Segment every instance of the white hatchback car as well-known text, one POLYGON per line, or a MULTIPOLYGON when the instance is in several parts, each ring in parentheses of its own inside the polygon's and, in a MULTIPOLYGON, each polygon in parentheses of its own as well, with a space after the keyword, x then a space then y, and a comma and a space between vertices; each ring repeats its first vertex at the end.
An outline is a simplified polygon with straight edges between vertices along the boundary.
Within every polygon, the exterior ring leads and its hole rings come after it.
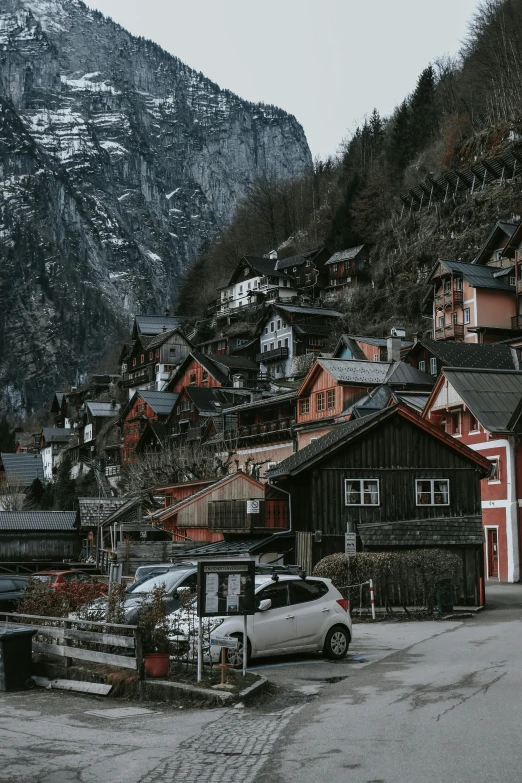
MULTIPOLYGON (((257 612, 247 618, 248 658, 303 652, 320 652, 330 659, 341 659, 346 656, 352 636, 352 625, 347 601, 328 579, 308 577, 304 578, 280 574, 275 579, 271 576, 257 575, 255 579, 257 612)), ((227 649, 228 662, 237 666, 242 665, 243 633, 243 616, 227 616, 210 634, 210 639, 226 636, 239 638, 237 649, 227 649)), ((221 647, 213 643, 210 647, 211 660, 217 662, 221 654, 221 647)))

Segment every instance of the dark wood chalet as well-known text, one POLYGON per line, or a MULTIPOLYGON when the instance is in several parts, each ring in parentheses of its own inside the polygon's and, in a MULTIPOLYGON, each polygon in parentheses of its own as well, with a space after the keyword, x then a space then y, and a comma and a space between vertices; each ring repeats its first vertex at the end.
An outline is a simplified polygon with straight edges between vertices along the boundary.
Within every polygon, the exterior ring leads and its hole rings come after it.
POLYGON ((492 344, 478 343, 468 343, 427 339, 417 341, 405 357, 405 361, 418 369, 435 377, 439 376, 443 367, 501 370, 517 370, 519 361, 516 354, 507 343, 496 343, 492 344))
POLYGON ((162 423, 166 421, 175 405, 179 394, 164 392, 150 391, 137 391, 122 412, 119 421, 122 428, 123 442, 121 449, 121 465, 123 466, 136 460, 136 450, 148 423, 153 422, 162 423))
POLYGON ((329 433, 287 459, 269 473, 269 482, 291 494, 292 529, 297 534, 296 543, 302 565, 309 568, 324 555, 343 550, 346 528, 357 533, 359 551, 384 551, 436 547, 451 549, 462 557, 462 599, 467 603, 478 603, 478 579, 483 575, 482 525, 480 481, 492 471, 492 464, 484 457, 423 420, 404 405, 395 405, 373 414, 338 426, 329 433))
POLYGON ((172 372, 190 352, 191 344, 182 331, 178 328, 162 331, 156 335, 140 334, 127 354, 121 357, 122 384, 124 388, 131 390, 137 388, 147 388, 158 391, 162 390, 172 372))
POLYGON ((301 293, 308 295, 313 299, 318 295, 319 291, 328 285, 328 271, 326 263, 330 257, 330 253, 323 246, 312 250, 300 253, 287 258, 277 260, 275 267, 277 271, 284 271, 289 273, 293 276, 297 290, 301 293))
POLYGON ((257 388, 259 384, 259 367, 251 361, 240 356, 207 356, 193 349, 169 380, 167 387, 167 391, 179 393, 184 387, 195 386, 206 388, 220 387, 257 388))
POLYGON ((326 263, 328 274, 328 283, 325 289, 326 296, 335 296, 341 293, 344 289, 353 287, 359 281, 368 277, 369 255, 368 249, 366 245, 362 245, 334 253, 326 263))
POLYGON ((186 386, 180 393, 176 405, 166 423, 167 437, 177 445, 197 440, 201 440, 208 425, 209 418, 215 420, 214 430, 222 429, 224 416, 228 408, 250 399, 250 393, 241 389, 211 388, 192 386, 186 386))

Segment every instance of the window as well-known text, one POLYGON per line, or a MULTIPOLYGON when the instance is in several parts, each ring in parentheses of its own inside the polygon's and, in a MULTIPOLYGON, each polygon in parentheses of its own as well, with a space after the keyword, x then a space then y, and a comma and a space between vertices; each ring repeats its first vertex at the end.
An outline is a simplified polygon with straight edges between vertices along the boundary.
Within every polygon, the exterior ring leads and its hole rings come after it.
POLYGON ((498 261, 502 259, 503 250, 502 249, 500 250, 495 251, 494 258, 498 261))
POLYGON ((269 326, 265 327, 264 333, 267 334, 268 334, 268 327, 269 326))
POLYGON ((446 280, 444 283, 444 293, 451 293, 451 280, 446 280))
POLYGON ((190 385, 195 385, 197 381, 196 373, 191 373, 190 376, 190 385))
POLYGON ((458 322, 458 312, 455 311, 453 314, 453 324, 457 324, 458 322))
POLYGON ((248 286, 247 287, 249 291, 251 288, 251 282, 248 282, 248 286))
POLYGON ((327 391, 327 408, 330 409, 335 408, 336 390, 332 389, 327 391))
POLYGON ((452 435, 461 435, 461 411, 455 411, 450 414, 451 432, 452 435))
MULTIPOLYGON (((156 349, 156 359, 159 359, 160 357, 160 349, 156 349)), ((175 353, 175 349, 171 348, 170 351, 175 353)))
POLYGON ((311 260, 307 260, 306 263, 306 267, 310 267, 312 265, 311 260))
POLYGON ((238 289, 239 295, 242 295, 243 289, 243 288, 242 284, 240 284, 238 289))
POLYGON ((488 479, 488 483, 500 483, 500 461, 499 457, 488 457, 489 461, 494 465, 493 470, 491 475, 488 479))
POLYGON ((310 273, 306 273, 305 276, 305 282, 311 282, 311 275, 310 273))
POLYGON ((297 267, 295 266, 294 265, 293 270, 294 273, 297 272, 297 267))
POLYGON ((338 269, 338 264, 333 264, 332 269, 335 273, 338 269))
POLYGON ((137 360, 135 356, 132 360, 132 366, 135 367, 137 362, 137 360))
POLYGON ((431 357, 430 360, 430 374, 433 375, 437 375, 437 361, 435 357, 431 357))
POLYGON ((465 308, 463 311, 463 323, 465 324, 469 324, 470 322, 470 308, 465 308))
POLYGON ((437 320, 438 320, 438 327, 440 328, 444 328, 445 323, 445 319, 444 315, 440 316, 439 316, 437 320))
POLYGON ((468 411, 469 421, 469 430, 468 430, 470 433, 479 431, 479 426, 478 421, 475 416, 470 412, 472 411, 468 411))
POLYGON ((317 337, 310 337, 308 341, 308 345, 314 347, 322 347, 324 343, 324 339, 317 337))
POLYGON ((287 349, 289 345, 289 338, 285 338, 284 343, 284 345, 287 349))
POLYGON ((280 348, 282 345, 282 340, 278 340, 278 346, 276 347, 280 348))
POLYGON ((321 392, 316 395, 316 411, 320 412, 325 410, 325 392, 321 392))
POLYGON ((265 343, 263 347, 263 352, 267 352, 268 350, 268 344, 265 343))
POLYGON ((270 327, 270 331, 273 332, 275 328, 275 326, 274 322, 271 322, 270 327))
POLYGON ((281 328, 281 321, 279 318, 277 321, 277 330, 280 330, 281 328))
POLYGON ((281 608, 288 605, 288 582, 277 582, 266 587, 256 595, 257 605, 258 607, 260 602, 267 599, 271 599, 271 608, 281 608))
POLYGON ((357 506, 370 505, 376 506, 380 505, 379 488, 379 481, 375 479, 347 479, 345 482, 345 505, 353 505, 357 506))
POLYGON ((155 352, 151 351, 149 353, 149 360, 152 361, 154 357, 154 353, 155 352))
POLYGON ((378 353, 374 353, 373 357, 373 361, 375 362, 379 361, 379 355, 378 353))
POLYGON ((208 372, 204 370, 202 374, 202 382, 208 382, 208 372))
POLYGON ((458 291, 462 291, 463 289, 463 279, 461 278, 456 278, 455 283, 455 290, 458 291))
POLYGON ((328 593, 328 586, 322 582, 318 582, 299 580, 300 581, 290 582, 290 604, 292 605, 317 600, 328 593))
POLYGON ((179 408, 181 413, 190 410, 191 404, 189 400, 183 400, 180 404, 179 408))
POLYGON ((514 275, 510 275, 509 278, 509 285, 513 286, 514 287, 516 283, 516 278, 514 275))
POLYGON ((144 354, 141 354, 140 359, 140 363, 144 364, 144 354))
POLYGON ((425 372, 425 361, 423 360, 421 361, 419 361, 418 366, 419 371, 425 372))
POLYGON ((275 346, 274 342, 271 342, 270 345, 270 349, 271 351, 274 350, 274 344, 275 346))
POLYGON ((445 479, 422 479, 416 481, 416 502, 417 506, 424 505, 449 505, 449 480, 445 479))

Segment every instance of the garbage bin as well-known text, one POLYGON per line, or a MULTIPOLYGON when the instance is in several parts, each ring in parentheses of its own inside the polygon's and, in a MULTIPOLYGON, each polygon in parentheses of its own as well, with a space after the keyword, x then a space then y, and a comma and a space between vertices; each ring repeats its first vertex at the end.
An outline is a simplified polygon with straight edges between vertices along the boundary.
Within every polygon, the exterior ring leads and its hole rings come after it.
POLYGON ((453 613, 453 583, 451 579, 445 578, 438 581, 435 586, 436 592, 437 611, 441 614, 453 613))
POLYGON ((0 692, 21 690, 35 688, 35 682, 31 679, 32 658, 32 637, 37 633, 37 629, 12 623, 6 623, 0 627, 0 692))

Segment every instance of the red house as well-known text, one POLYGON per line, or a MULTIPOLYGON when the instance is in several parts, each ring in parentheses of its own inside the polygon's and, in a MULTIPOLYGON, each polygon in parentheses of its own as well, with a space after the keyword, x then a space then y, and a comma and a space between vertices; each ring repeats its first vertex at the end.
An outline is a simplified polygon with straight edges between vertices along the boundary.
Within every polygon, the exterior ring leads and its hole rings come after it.
POLYGON ((184 387, 193 386, 208 388, 217 387, 249 387, 253 388, 257 387, 258 366, 251 361, 239 356, 209 356, 193 350, 186 358, 169 381, 167 388, 169 392, 180 393, 184 387))
POLYGON ((494 472, 481 482, 483 528, 485 537, 486 578, 516 583, 520 577, 520 553, 522 514, 522 444, 518 443, 522 430, 522 372, 504 370, 450 369, 444 368, 437 382, 423 416, 452 436, 487 458, 495 467, 494 472))
POLYGON ((121 449, 121 466, 125 465, 136 461, 136 451, 138 444, 148 422, 165 422, 174 408, 179 395, 175 393, 151 391, 136 391, 132 398, 122 412, 119 422, 122 428, 123 442, 121 449))

